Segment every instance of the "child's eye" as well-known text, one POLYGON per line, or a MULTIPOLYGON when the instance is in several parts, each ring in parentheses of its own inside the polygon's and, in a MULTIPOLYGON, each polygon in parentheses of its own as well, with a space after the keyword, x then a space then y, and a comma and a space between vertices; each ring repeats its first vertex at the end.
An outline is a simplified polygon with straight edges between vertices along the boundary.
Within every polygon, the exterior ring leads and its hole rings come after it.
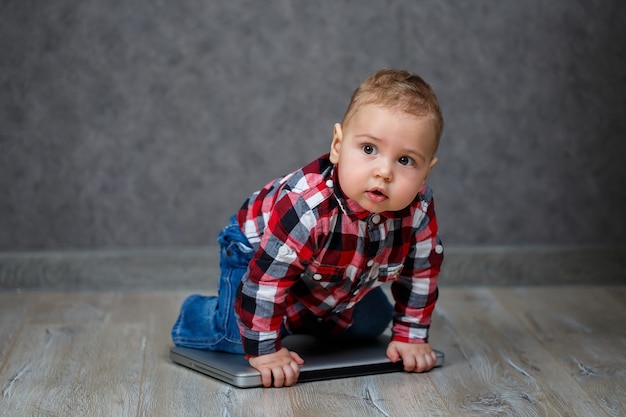
POLYGON ((369 155, 378 153, 376 151, 376 147, 370 144, 366 144, 362 146, 362 148, 363 152, 369 155))
POLYGON ((410 166, 411 166, 414 164, 414 160, 411 158, 407 156, 404 156, 399 159, 399 163, 403 165, 410 166))

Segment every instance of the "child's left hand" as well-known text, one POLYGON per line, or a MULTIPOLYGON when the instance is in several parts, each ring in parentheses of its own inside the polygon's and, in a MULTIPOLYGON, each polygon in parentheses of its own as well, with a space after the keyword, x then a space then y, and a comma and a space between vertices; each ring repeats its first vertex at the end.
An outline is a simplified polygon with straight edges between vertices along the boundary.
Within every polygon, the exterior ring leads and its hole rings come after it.
POLYGON ((394 363, 401 359, 404 365, 404 370, 408 372, 426 372, 433 368, 436 364, 437 358, 435 353, 429 345, 430 344, 413 344, 394 341, 389 343, 386 353, 387 357, 394 363))

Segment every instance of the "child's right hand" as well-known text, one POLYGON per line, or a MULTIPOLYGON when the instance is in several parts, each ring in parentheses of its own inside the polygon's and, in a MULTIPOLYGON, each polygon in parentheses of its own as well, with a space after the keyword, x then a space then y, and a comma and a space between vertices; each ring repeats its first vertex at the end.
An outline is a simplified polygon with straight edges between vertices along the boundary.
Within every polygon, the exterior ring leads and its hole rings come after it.
POLYGON ((261 374, 263 384, 266 388, 272 386, 272 380, 275 387, 290 386, 295 384, 298 378, 300 370, 300 365, 304 364, 304 360, 295 352, 290 351, 285 348, 281 348, 280 350, 274 353, 250 358, 249 362, 251 366, 258 370, 261 374))

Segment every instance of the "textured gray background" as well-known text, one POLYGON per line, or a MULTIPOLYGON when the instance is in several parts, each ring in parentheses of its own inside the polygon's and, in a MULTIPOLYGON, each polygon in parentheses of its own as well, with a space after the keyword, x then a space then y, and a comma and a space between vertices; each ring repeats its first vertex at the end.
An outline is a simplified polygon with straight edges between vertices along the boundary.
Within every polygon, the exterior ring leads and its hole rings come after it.
POLYGON ((0 11, 0 250, 189 246, 213 244, 218 230, 246 196, 271 178, 294 169, 328 150, 334 121, 340 121, 353 89, 375 69, 391 66, 412 69, 426 78, 438 93, 447 123, 431 185, 435 190, 442 237, 448 245, 626 245, 626 37, 626 1, 552 1, 338 1, 82 0, 1 0, 0 11))

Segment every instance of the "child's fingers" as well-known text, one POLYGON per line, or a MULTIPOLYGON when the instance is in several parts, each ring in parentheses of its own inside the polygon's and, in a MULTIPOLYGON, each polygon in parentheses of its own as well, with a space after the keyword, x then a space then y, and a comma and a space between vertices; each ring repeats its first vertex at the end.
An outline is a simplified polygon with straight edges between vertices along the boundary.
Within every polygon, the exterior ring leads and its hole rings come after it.
POLYGON ((290 386, 294 385, 297 381, 299 374, 299 365, 294 362, 292 362, 284 366, 272 369, 273 381, 273 386, 279 388, 285 386, 290 386))
POLYGON ((297 353, 291 352, 284 348, 274 353, 251 358, 249 363, 256 369, 260 371, 262 383, 266 387, 276 386, 274 387, 290 386, 296 383, 299 375, 300 365, 305 362, 297 353))
POLYGON ((407 354, 402 357, 402 359, 404 366, 404 370, 407 372, 413 372, 417 365, 416 356, 407 354))
POLYGON ((272 377, 273 371, 269 368, 263 368, 259 369, 259 371, 261 373, 261 377, 262 381, 264 387, 271 387, 272 385, 272 377))
POLYGON ((435 353, 427 345, 414 345, 390 342, 386 351, 387 356, 392 362, 396 362, 400 359, 402 359, 403 367, 406 372, 425 372, 431 369, 435 366, 437 358, 435 353))
POLYGON ((436 363, 436 354, 434 352, 426 354, 413 356, 412 365, 411 369, 406 371, 415 372, 419 373, 428 371, 434 367, 436 363))
POLYGON ((424 372, 430 369, 429 364, 429 360, 430 354, 426 354, 424 355, 418 355, 416 359, 416 365, 414 369, 414 372, 424 372))
POLYGON ((293 351, 290 351, 290 354, 294 362, 298 365, 302 365, 304 362, 304 361, 300 356, 300 355, 293 351))
POLYGON ((273 385, 278 388, 282 387, 286 379, 282 368, 276 368, 272 370, 273 378, 273 385))
POLYGON ((400 355, 393 341, 388 346, 386 353, 386 356, 394 363, 398 361, 400 359, 400 355))

